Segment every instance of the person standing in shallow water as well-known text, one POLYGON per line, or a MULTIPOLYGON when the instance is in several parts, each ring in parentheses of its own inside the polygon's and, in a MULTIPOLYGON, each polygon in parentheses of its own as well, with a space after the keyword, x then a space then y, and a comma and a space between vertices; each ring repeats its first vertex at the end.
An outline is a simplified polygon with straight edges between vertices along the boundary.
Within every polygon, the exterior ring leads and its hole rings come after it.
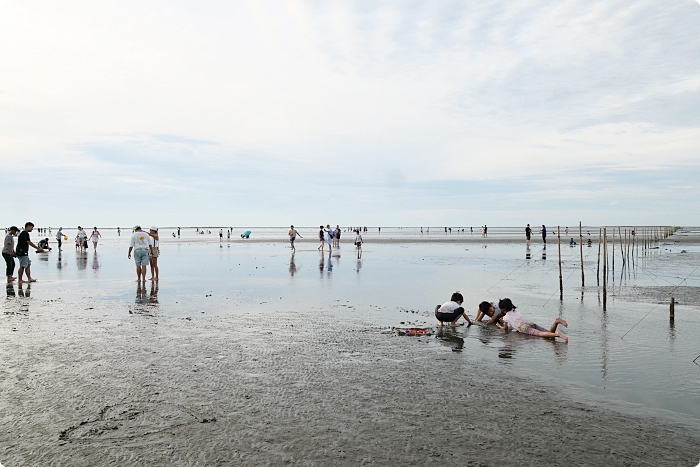
POLYGON ((159 239, 158 228, 155 226, 151 226, 149 230, 150 252, 149 261, 151 273, 151 277, 150 280, 156 282, 159 280, 159 275, 158 260, 160 251, 159 250, 159 239))
POLYGON ((547 231, 545 225, 542 225, 541 232, 542 237, 544 245, 546 246, 546 241, 547 231))
POLYGON ((33 230, 34 224, 30 222, 27 222, 23 231, 19 235, 17 245, 15 252, 19 261, 18 278, 18 283, 24 283, 23 276, 26 271, 27 282, 36 282, 36 280, 31 277, 31 268, 30 270, 31 261, 28 256, 29 252, 29 246, 35 248, 37 253, 42 252, 42 249, 31 242, 29 233, 33 230))
POLYGON ((128 257, 130 260, 133 252, 136 266, 137 282, 146 282, 146 272, 152 248, 150 238, 148 234, 142 231, 141 227, 138 225, 134 227, 134 233, 131 238, 128 253, 128 257))
POLYGON ((326 236, 329 252, 330 254, 332 251, 333 235, 333 231, 330 226, 330 224, 327 224, 326 229, 326 236))
POLYGON ((6 270, 7 284, 12 283, 16 279, 13 275, 15 267, 15 262, 14 258, 16 255, 14 249, 14 238, 17 234, 19 230, 16 226, 11 226, 5 238, 2 251, 2 255, 6 263, 6 270))
POLYGON ((532 233, 531 229, 530 224, 527 224, 527 227, 525 228, 526 240, 526 247, 528 248, 530 247, 531 233, 532 233))

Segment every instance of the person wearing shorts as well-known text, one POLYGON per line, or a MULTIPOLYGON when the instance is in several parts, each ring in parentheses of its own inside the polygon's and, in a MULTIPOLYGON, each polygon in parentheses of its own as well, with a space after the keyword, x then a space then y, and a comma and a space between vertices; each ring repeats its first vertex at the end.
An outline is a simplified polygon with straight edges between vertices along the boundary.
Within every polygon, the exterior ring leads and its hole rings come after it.
POLYGON ((473 324, 466 314, 464 308, 461 306, 463 302, 463 297, 461 293, 456 292, 451 295, 451 300, 441 305, 436 306, 435 315, 438 321, 440 327, 446 322, 449 322, 452 327, 458 326, 457 322, 461 316, 467 321, 469 327, 473 324))
POLYGON ((319 228, 318 237, 320 241, 320 246, 319 244, 318 250, 323 250, 325 247, 325 234, 324 227, 321 225, 319 228))
POLYGON ((146 232, 142 231, 141 227, 138 225, 134 227, 134 233, 131 238, 130 245, 128 252, 128 257, 130 260, 133 252, 136 266, 137 282, 145 282, 146 278, 146 271, 152 251, 151 237, 146 232))
POLYGON ((499 308, 505 313, 502 318, 503 324, 497 322, 496 326, 505 331, 513 330, 521 333, 544 338, 554 338, 558 337, 568 343, 568 337, 557 331, 558 324, 568 328, 568 324, 564 319, 557 317, 552 324, 549 330, 546 329, 532 322, 526 320, 517 310, 510 299, 506 298, 499 301, 499 308))
POLYGON ((35 248, 38 253, 43 251, 42 249, 31 242, 29 233, 33 230, 34 224, 30 222, 27 222, 23 231, 19 235, 17 245, 15 252, 17 258, 19 262, 18 277, 18 283, 24 283, 23 276, 26 272, 27 282, 36 282, 36 280, 31 277, 31 267, 30 269, 31 261, 28 256, 29 250, 29 246, 35 248))
POLYGON ((532 231, 529 223, 526 227, 525 229, 526 239, 526 245, 529 249, 531 239, 531 235, 532 231))
POLYGON ((294 243, 297 236, 299 236, 299 238, 303 238, 294 227, 294 225, 291 225, 288 234, 291 247, 292 250, 295 251, 295 245, 294 243))

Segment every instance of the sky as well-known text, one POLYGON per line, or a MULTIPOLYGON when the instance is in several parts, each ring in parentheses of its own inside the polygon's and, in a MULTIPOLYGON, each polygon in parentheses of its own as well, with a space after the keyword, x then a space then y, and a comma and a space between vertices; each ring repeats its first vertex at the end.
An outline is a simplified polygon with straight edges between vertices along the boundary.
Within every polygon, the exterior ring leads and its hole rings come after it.
POLYGON ((0 182, 5 192, 0 225, 22 224, 29 219, 38 225, 284 226, 320 224, 402 226, 561 224, 700 225, 700 4, 697 0, 572 2, 565 0, 465 2, 461 1, 175 1, 65 2, 0 0, 0 182))

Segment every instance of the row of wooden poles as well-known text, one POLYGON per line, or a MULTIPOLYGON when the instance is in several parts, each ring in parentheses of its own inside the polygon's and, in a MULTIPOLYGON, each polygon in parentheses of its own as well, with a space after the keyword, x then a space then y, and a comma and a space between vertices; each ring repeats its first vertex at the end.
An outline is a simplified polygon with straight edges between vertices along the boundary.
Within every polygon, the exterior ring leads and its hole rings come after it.
MULTIPOLYGON (((601 258, 602 256, 603 284, 603 311, 607 311, 607 285, 609 273, 608 244, 611 245, 612 272, 614 275, 615 262, 616 230, 623 271, 630 265, 634 265, 635 257, 645 253, 650 249, 656 246, 658 242, 667 238, 675 233, 680 227, 664 226, 626 227, 600 227, 598 240, 597 281, 597 286, 600 286, 601 258), (609 242, 608 237, 609 230, 611 233, 609 242)), ((558 225, 557 229, 558 249, 559 275, 560 301, 563 301, 563 284, 561 250, 561 230, 558 225)), ((585 287, 585 281, 582 225, 580 221, 579 226, 579 240, 581 275, 581 287, 585 287)), ((674 299, 671 297, 670 314, 672 320, 674 316, 674 299)))

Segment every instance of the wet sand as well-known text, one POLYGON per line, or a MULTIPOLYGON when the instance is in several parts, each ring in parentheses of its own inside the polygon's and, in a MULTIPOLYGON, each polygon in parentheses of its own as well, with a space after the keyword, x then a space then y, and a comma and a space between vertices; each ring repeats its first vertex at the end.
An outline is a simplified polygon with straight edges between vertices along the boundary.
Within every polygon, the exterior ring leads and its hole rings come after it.
POLYGON ((28 465, 413 465, 697 465, 700 455, 699 368, 694 363, 700 326, 697 303, 700 274, 688 275, 696 267, 700 252, 690 245, 686 254, 672 243, 639 260, 632 276, 609 287, 608 314, 600 312, 600 290, 594 286, 595 260, 586 250, 587 288, 576 287, 578 249, 564 249, 565 301, 551 300, 557 289, 556 263, 537 247, 526 253, 523 245, 457 248, 452 245, 368 245, 363 261, 356 261, 353 247, 345 245, 332 256, 318 254, 313 245, 303 245, 294 256, 281 244, 219 245, 187 241, 162 246, 160 287, 137 288, 123 238, 107 240, 97 252, 32 255, 36 285, 9 288, 1 314, 0 461, 5 467, 28 465), (386 332, 389 326, 435 324, 431 312, 437 300, 461 287, 469 304, 507 294, 538 324, 560 314, 569 320, 569 345, 475 326, 424 337, 402 337, 386 332), (672 326, 663 307, 653 309, 671 289, 681 300, 672 326), (621 339, 650 309, 652 313, 621 339))
POLYGON ((0 331, 2 362, 2 422, 0 458, 4 466, 201 465, 642 465, 695 466, 699 458, 700 435, 696 427, 665 423, 650 417, 627 415, 565 392, 538 379, 518 377, 452 349, 459 344, 459 337, 413 338, 381 334, 378 328, 367 324, 335 321, 333 314, 280 311, 272 325, 253 313, 175 318, 149 313, 147 305, 130 316, 112 309, 118 305, 102 304, 87 315, 75 302, 33 304, 32 313, 7 315, 0 331))

